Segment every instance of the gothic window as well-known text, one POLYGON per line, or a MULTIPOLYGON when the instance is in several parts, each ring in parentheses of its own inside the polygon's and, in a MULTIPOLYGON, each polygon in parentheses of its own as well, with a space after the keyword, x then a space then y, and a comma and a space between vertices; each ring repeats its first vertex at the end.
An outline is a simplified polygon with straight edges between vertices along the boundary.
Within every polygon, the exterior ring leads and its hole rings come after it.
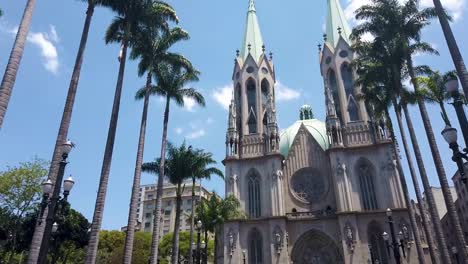
POLYGON ((237 118, 236 122, 237 128, 241 136, 242 134, 242 97, 241 84, 238 83, 236 87, 234 97, 235 95, 236 110, 237 118))
POLYGON ((249 256, 249 264, 261 264, 263 263, 262 244, 262 236, 260 232, 255 228, 250 232, 249 239, 249 248, 248 252, 249 256))
POLYGON ((337 115, 341 122, 343 122, 342 117, 341 109, 340 105, 340 101, 338 93, 338 88, 337 84, 336 75, 334 71, 332 70, 330 70, 328 74, 328 78, 329 86, 331 90, 335 106, 337 115))
POLYGON ((368 160, 362 159, 357 163, 356 172, 358 176, 359 180, 359 184, 361 196, 361 202, 363 210, 374 210, 378 209, 377 197, 375 190, 374 178, 376 173, 374 168, 368 160))
POLYGON ((257 127, 256 108, 256 87, 255 82, 254 80, 250 78, 247 82, 247 95, 248 111, 249 115, 248 120, 249 134, 257 133, 257 127))
POLYGON ((261 213, 261 203, 260 182, 260 178, 255 172, 251 172, 249 176, 248 177, 248 190, 249 216, 252 218, 256 218, 260 217, 261 213))
POLYGON ((326 192, 327 187, 327 183, 324 177, 315 169, 309 167, 298 170, 291 178, 291 185, 294 196, 300 200, 304 202, 312 203, 320 200, 326 192))
POLYGON ((352 96, 350 96, 348 102, 348 112, 350 117, 350 121, 357 121, 359 120, 358 109, 356 102, 352 96))
POLYGON ((354 95, 353 91, 354 89, 352 73, 352 71, 349 65, 345 63, 345 64, 342 65, 341 69, 341 73, 345 90, 346 94, 346 97, 349 97, 350 95, 354 95))
POLYGON ((270 87, 269 82, 265 79, 263 79, 261 83, 261 87, 262 101, 263 108, 265 109, 265 105, 266 105, 268 100, 268 96, 270 92, 270 87))
POLYGON ((369 224, 367 233, 368 237, 368 245, 371 259, 371 263, 389 264, 389 260, 386 248, 386 245, 382 235, 383 235, 383 231, 380 225, 375 221, 373 221, 369 224))

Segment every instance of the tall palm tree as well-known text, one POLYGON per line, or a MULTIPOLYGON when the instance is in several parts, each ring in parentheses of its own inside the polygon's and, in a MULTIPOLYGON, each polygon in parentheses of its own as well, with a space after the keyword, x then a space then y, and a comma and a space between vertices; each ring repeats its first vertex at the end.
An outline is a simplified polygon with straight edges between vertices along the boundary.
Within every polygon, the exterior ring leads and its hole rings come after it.
MULTIPOLYGON (((201 106, 205 106, 205 100, 202 94, 198 92, 195 88, 186 88, 186 85, 191 82, 198 81, 199 72, 195 70, 191 71, 166 63, 159 63, 154 72, 155 77, 158 81, 157 85, 151 87, 150 93, 153 94, 165 97, 166 101, 164 114, 162 139, 161 148, 161 159, 159 171, 159 175, 165 175, 164 170, 167 139, 167 133, 169 120, 170 102, 173 100, 177 105, 182 106, 184 105, 184 99, 188 98, 192 99, 201 106)), ((162 201, 163 177, 158 177, 156 196, 156 207, 153 227, 152 242, 150 258, 150 264, 156 264, 158 257, 158 248, 160 229, 160 224, 162 201)))
MULTIPOLYGON (((52 157, 52 161, 50 166, 48 178, 55 182, 61 157, 60 149, 61 145, 65 142, 68 136, 68 132, 70 125, 75 98, 77 90, 82 64, 92 18, 94 11, 96 5, 103 4, 103 1, 97 0, 82 0, 88 3, 84 25, 74 67, 69 86, 66 100, 58 133, 52 157)), ((28 258, 28 262, 33 263, 37 262, 41 243, 45 226, 36 224, 33 237, 30 247, 28 258)), ((42 217, 45 218, 47 214, 46 211, 42 217)), ((45 221, 43 220, 38 222, 45 221)))
POLYGON ((446 111, 445 104, 451 97, 449 93, 446 91, 445 84, 446 82, 456 76, 456 71, 450 71, 442 74, 438 71, 431 71, 427 76, 423 76, 417 77, 417 81, 420 86, 419 91, 424 100, 430 103, 435 103, 440 107, 441 111, 442 118, 447 126, 452 126, 449 119, 446 111))
POLYGON ((358 42, 352 47, 362 55, 353 62, 353 66, 357 68, 359 77, 355 84, 362 87, 362 93, 360 96, 366 103, 371 111, 372 120, 378 119, 385 120, 389 129, 394 145, 395 158, 397 163, 397 169, 399 173, 405 200, 408 208, 408 212, 420 263, 424 263, 424 254, 422 250, 421 239, 419 234, 415 216, 408 190, 398 151, 397 141, 392 122, 389 112, 389 108, 393 105, 395 111, 408 164, 413 184, 414 185, 420 211, 422 216, 424 230, 428 239, 430 247, 430 252, 433 263, 438 263, 432 239, 432 235, 429 230, 424 207, 422 201, 422 196, 420 191, 407 141, 402 124, 401 109, 396 103, 395 97, 397 97, 396 91, 392 85, 392 78, 390 72, 379 60, 373 61, 367 56, 373 50, 367 50, 371 47, 366 43, 358 42))
POLYGON ((128 47, 133 45, 134 36, 139 32, 142 25, 147 25, 151 23, 167 30, 169 28, 168 21, 178 22, 178 19, 173 8, 165 2, 159 1, 135 0, 105 0, 110 2, 110 7, 117 15, 113 20, 106 32, 105 40, 107 44, 116 42, 121 43, 121 48, 119 58, 120 63, 109 127, 103 162, 91 228, 89 243, 86 256, 86 264, 94 264, 96 260, 97 251, 99 236, 99 231, 101 226, 109 176, 112 158, 120 106, 120 102, 128 47))
MULTIPOLYGON (((212 153, 207 153, 202 150, 197 150, 193 151, 191 147, 187 147, 185 142, 178 147, 168 143, 167 154, 167 159, 165 163, 165 172, 170 182, 176 186, 176 209, 175 224, 173 236, 172 264, 178 264, 179 248, 179 233, 181 209, 182 197, 185 187, 184 182, 188 179, 190 179, 192 174, 198 175, 202 174, 205 178, 212 174, 223 176, 223 173, 218 169, 214 167, 207 167, 217 162, 212 157, 212 153)), ((160 178, 159 169, 161 159, 158 159, 154 162, 143 164, 142 169, 143 171, 157 174, 160 178)))
POLYGON ((36 0, 27 0, 23 15, 16 36, 14 43, 5 71, 0 87, 0 129, 1 129, 6 113, 16 78, 17 72, 19 68, 23 53, 25 44, 29 30, 32 19, 33 12, 36 0))
POLYGON ((151 25, 138 32, 137 38, 130 54, 130 58, 135 59, 139 57, 138 74, 141 78, 146 72, 146 85, 142 90, 145 95, 137 94, 136 99, 141 99, 142 95, 144 99, 143 109, 137 153, 131 196, 123 259, 123 263, 127 264, 131 263, 132 257, 138 199, 138 193, 141 177, 141 168, 143 157, 146 131, 147 115, 152 78, 152 72, 158 63, 164 62, 169 63, 192 70, 192 66, 188 60, 182 56, 168 51, 171 46, 176 43, 183 40, 187 40, 189 36, 187 32, 177 27, 167 32, 161 30, 151 25))
POLYGON ((460 78, 463 90, 465 95, 468 95, 468 73, 462 56, 457 43, 454 36, 449 23, 449 18, 448 18, 444 9, 440 1, 441 0, 433 0, 434 6, 445 37, 450 53, 458 75, 460 78))
MULTIPOLYGON (((216 175, 224 179, 223 173, 218 169, 213 167, 206 169, 206 166, 210 165, 215 163, 211 153, 204 153, 198 149, 195 153, 196 158, 193 172, 192 173, 192 194, 191 203, 190 222, 191 226, 190 231, 189 245, 192 245, 193 241, 194 227, 194 219, 195 189, 195 185, 196 179, 210 179, 212 175, 216 175)), ((193 261, 193 258, 190 258, 189 264, 193 261)), ((201 193, 201 184, 199 192, 201 193)))
MULTIPOLYGON (((405 66, 411 78, 415 91, 419 90, 413 65, 412 56, 416 50, 431 51, 426 44, 420 42, 420 33, 422 28, 429 24, 429 19, 434 16, 435 12, 433 9, 424 9, 420 11, 418 8, 418 1, 407 1, 404 5, 400 5, 397 0, 375 0, 372 5, 363 7, 359 18, 368 20, 358 27, 356 36, 360 36, 364 33, 370 33, 375 36, 377 40, 381 42, 384 50, 390 51, 387 66, 392 69, 392 73, 395 77, 395 83, 401 91, 402 68, 405 66)), ((418 104, 436 168, 444 195, 450 218, 457 232, 457 237, 460 242, 458 246, 464 245, 458 218, 454 209, 453 199, 450 192, 445 172, 440 156, 426 108, 423 100, 419 99, 418 104)), ((444 262, 450 263, 450 255, 440 225, 431 191, 428 187, 428 182, 427 177, 420 153, 417 149, 419 148, 416 140, 413 144, 427 198, 437 237, 440 251, 444 262)), ((465 248, 460 248, 462 259, 465 251, 465 248)))

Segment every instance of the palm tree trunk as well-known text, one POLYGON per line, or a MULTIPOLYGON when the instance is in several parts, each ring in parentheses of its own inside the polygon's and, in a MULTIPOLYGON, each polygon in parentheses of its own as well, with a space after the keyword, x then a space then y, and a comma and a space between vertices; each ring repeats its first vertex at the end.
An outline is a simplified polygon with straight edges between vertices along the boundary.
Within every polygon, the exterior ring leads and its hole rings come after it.
MULTIPOLYGON (((394 148, 397 165, 398 172, 400 175, 400 179, 402 186, 403 191, 406 205, 407 205, 410 222, 411 228, 413 232, 419 263, 421 264, 425 263, 420 234, 417 224, 414 210, 412 206, 406 181, 402 167, 398 149, 396 145, 396 139, 394 139, 394 148)), ((394 106, 399 127, 402 128, 402 124, 401 113, 398 109, 395 101, 394 106)), ((406 136, 402 132, 402 136, 406 141, 406 136)), ((393 130, 391 135, 394 135, 393 130)))
MULTIPOLYGON (((85 21, 79 46, 71 79, 59 129, 55 145, 48 177, 54 184, 58 172, 59 164, 61 160, 61 153, 60 149, 62 145, 66 140, 68 136, 68 132, 70 125, 75 98, 77 90, 82 64, 87 41, 92 18, 94 12, 95 4, 92 2, 88 4, 85 21)), ((28 263, 36 263, 38 259, 41 244, 44 231, 45 225, 38 225, 36 224, 28 256, 28 263)), ((43 217, 40 221, 44 222, 48 212, 47 208, 44 212, 43 217)))
POLYGON ((219 227, 215 227, 214 238, 214 259, 213 263, 216 264, 217 264, 218 260, 217 261, 218 251, 218 233, 221 231, 217 228, 219 227))
POLYGON ((155 215, 153 223, 153 229, 151 250, 150 259, 150 264, 158 264, 158 250, 160 231, 160 223, 162 204, 162 197, 163 185, 164 177, 165 159, 167 140, 167 135, 169 116, 170 97, 167 95, 166 102, 163 124, 163 131, 161 149, 161 158, 159 170, 159 174, 157 187, 156 198, 156 204, 155 215))
MULTIPOLYGON (((468 257, 465 245, 466 245, 459 219, 455 206, 448 182, 443 164, 440 155, 431 124, 424 101, 420 98, 418 98, 418 104, 421 116, 429 144, 434 162, 441 186, 450 221, 455 230, 455 234, 459 255, 463 263, 468 263, 468 257)), ((407 66, 415 92, 419 90, 418 82, 413 68, 413 64, 411 56, 407 56, 407 66)), ((450 258, 447 246, 441 249, 444 258, 450 258)))
POLYGON ((204 237, 205 235, 205 248, 203 249, 204 253, 204 257, 202 262, 203 264, 207 264, 208 258, 208 239, 209 241, 208 233, 208 229, 207 231, 205 227, 204 237))
POLYGON ((13 88, 16 78, 17 73, 22 57, 26 40, 27 40, 27 37, 32 19, 33 12, 36 0, 28 0, 25 8, 21 22, 19 26, 15 41, 10 55, 2 81, 0 88, 0 129, 1 129, 13 88))
MULTIPOLYGON (((405 150, 406 155, 410 169, 411 174, 421 216, 423 227, 424 228, 432 262, 434 264, 440 263, 440 259, 437 255, 435 248, 441 248, 445 242, 445 238, 441 226, 440 219, 438 215, 438 212, 435 206, 429 206, 430 213, 437 239, 438 239, 437 244, 435 242, 430 229, 427 217, 427 214, 422 197, 418 181, 411 156, 403 125, 399 123, 400 131, 405 150), (441 244, 441 238, 443 239, 441 244)), ((405 114, 406 123, 409 131, 418 166, 426 195, 427 202, 431 205, 430 201, 434 202, 434 199, 424 165, 412 122, 407 106, 408 105, 403 105, 403 109, 405 114)), ((401 112, 400 117, 401 119, 401 112)))
POLYGON ((454 64, 461 82, 465 95, 468 94, 468 73, 462 56, 446 16, 446 14, 440 0, 433 0, 436 11, 448 46, 454 64))
POLYGON ((89 242, 86 257, 85 264, 94 264, 96 261, 99 238, 99 233, 102 222, 104 207, 111 164, 118 120, 120 104, 124 75, 128 42, 125 38, 122 42, 122 54, 120 62, 118 77, 111 116, 108 133, 101 173, 99 185, 91 229, 89 242))
POLYGON ((174 229, 173 238, 172 252, 171 263, 174 264, 178 264, 179 250, 179 237, 180 219, 180 215, 181 203, 182 199, 181 196, 182 194, 180 182, 177 187, 176 208, 176 212, 174 229))
MULTIPOLYGON (((193 239, 194 231, 194 208, 195 190, 195 186, 196 180, 194 176, 192 176, 192 189, 191 208, 191 217, 189 243, 189 256, 191 256, 192 252, 191 248, 192 248, 193 239)), ((189 257, 189 264, 193 264, 193 258, 191 257, 189 257)))
POLYGON ((127 227, 123 259, 123 264, 131 264, 132 260, 133 242, 134 241, 135 225, 137 221, 136 217, 138 204, 138 196, 141 178, 141 169, 144 151, 145 140, 147 120, 147 116, 149 101, 151 85, 151 74, 149 71, 147 75, 146 87, 146 91, 145 95, 141 122, 139 140, 138 144, 136 161, 134 173, 134 178, 130 202, 130 206, 127 227))

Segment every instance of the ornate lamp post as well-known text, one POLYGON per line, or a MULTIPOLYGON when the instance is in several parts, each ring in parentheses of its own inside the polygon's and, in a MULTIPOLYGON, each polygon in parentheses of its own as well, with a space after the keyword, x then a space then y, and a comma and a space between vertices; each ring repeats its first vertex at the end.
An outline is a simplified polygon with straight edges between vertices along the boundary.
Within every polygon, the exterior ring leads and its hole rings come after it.
MULTIPOLYGON (((71 150, 75 145, 69 140, 61 146, 62 154, 62 160, 61 160, 55 186, 50 179, 46 180, 42 185, 43 197, 39 219, 41 219, 47 206, 48 209, 43 238, 41 244, 38 261, 39 264, 45 263, 47 259, 47 254, 52 233, 58 229, 58 225, 55 221, 57 212, 61 214, 65 214, 64 209, 66 206, 68 196, 75 183, 71 176, 63 182, 63 197, 60 197, 60 193, 64 174, 68 156, 71 150)), ((40 221, 39 224, 43 224, 40 221)))
POLYGON ((466 184, 468 182, 465 173, 464 167, 464 163, 463 159, 467 160, 468 162, 468 157, 466 153, 462 152, 459 150, 459 146, 457 142, 457 131, 456 129, 449 126, 445 126, 447 127, 441 133, 444 138, 449 145, 450 149, 452 149, 453 153, 452 160, 457 164, 458 170, 460 174, 462 182, 466 184))
POLYGON ((207 247, 207 246, 204 240, 203 239, 200 245, 201 249, 199 253, 201 257, 201 263, 203 264, 207 264, 207 255, 205 250, 207 247))
POLYGON ((242 250, 243 260, 243 264, 246 264, 246 250, 242 250))
POLYGON ((460 95, 459 88, 459 84, 458 79, 455 77, 446 82, 445 85, 446 90, 450 95, 453 99, 453 101, 452 105, 454 106, 457 116, 462 132, 465 143, 465 146, 468 146, 468 122, 464 109, 464 103, 460 95))
POLYGON ((394 225, 392 214, 392 212, 390 208, 388 208, 386 212, 390 229, 391 237, 392 240, 390 244, 389 238, 389 234, 385 232, 382 234, 383 238, 386 242, 388 251, 391 247, 393 249, 393 253, 395 260, 396 264, 401 264, 401 262, 400 247, 404 248, 404 247, 404 245, 400 244, 396 238, 395 230, 394 225))
POLYGON ((203 225, 201 221, 202 220, 198 220, 196 224, 197 235, 197 239, 196 256, 196 264, 201 264, 201 252, 200 248, 201 246, 200 242, 201 234, 201 230, 203 225))

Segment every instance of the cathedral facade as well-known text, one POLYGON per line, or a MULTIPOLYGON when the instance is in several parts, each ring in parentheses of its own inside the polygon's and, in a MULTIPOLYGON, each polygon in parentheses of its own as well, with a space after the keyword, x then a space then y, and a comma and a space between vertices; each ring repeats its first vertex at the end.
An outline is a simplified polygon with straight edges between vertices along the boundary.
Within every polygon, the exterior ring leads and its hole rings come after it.
POLYGON ((411 242, 413 237, 399 174, 397 169, 393 144, 383 122, 372 120, 363 101, 359 99, 360 89, 353 84, 357 74, 349 67, 354 55, 350 48, 350 28, 345 19, 339 0, 328 0, 327 30, 320 53, 320 63, 327 117, 325 121, 315 119, 310 106, 304 105, 298 114, 299 119, 280 132, 278 125, 275 101, 275 68, 272 56, 266 53, 253 0, 249 0, 247 23, 242 47, 237 53, 233 75, 233 97, 230 104, 226 140, 226 157, 224 161, 226 172, 226 195, 234 195, 239 201, 248 218, 225 223, 221 240, 224 248, 218 259, 219 263, 234 264, 288 264, 377 263, 384 264, 395 263, 390 249, 382 236, 384 232, 390 233, 386 213, 387 208, 392 209, 396 232, 406 241, 404 263, 416 263, 417 259, 415 246, 411 242))

